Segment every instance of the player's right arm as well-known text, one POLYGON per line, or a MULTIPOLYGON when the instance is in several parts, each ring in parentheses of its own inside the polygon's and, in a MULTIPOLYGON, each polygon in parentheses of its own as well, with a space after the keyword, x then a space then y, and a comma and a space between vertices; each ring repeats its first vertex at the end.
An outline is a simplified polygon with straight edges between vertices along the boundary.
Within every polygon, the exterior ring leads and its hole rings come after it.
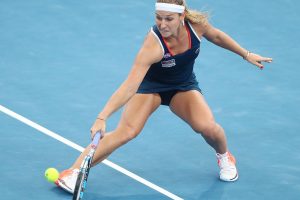
POLYGON ((105 132, 105 121, 109 116, 120 108, 127 103, 134 94, 135 94, 147 72, 152 64, 160 61, 163 56, 163 52, 161 47, 158 41, 155 37, 152 32, 149 32, 145 39, 143 44, 137 55, 131 70, 126 79, 120 86, 113 94, 108 101, 103 109, 99 114, 94 124, 91 129, 92 136, 98 131, 105 132))

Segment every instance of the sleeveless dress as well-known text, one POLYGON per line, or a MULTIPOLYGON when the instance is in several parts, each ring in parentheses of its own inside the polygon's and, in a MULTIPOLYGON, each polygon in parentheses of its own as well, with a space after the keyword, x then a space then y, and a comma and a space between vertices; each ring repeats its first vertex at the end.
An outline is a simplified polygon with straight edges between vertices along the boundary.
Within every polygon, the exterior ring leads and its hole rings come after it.
POLYGON ((170 102, 173 96, 179 91, 197 90, 197 91, 201 92, 201 89, 200 89, 193 70, 194 66, 195 60, 199 54, 200 50, 200 43, 201 41, 192 27, 189 22, 185 22, 185 27, 187 31, 189 38, 190 48, 186 51, 182 53, 175 55, 170 51, 164 39, 160 33, 156 25, 151 28, 152 33, 154 34, 160 43, 161 46, 164 53, 162 60, 158 62, 151 65, 143 80, 138 89, 137 93, 142 93, 146 94, 153 93, 158 93, 161 97, 163 105, 169 105, 170 102))

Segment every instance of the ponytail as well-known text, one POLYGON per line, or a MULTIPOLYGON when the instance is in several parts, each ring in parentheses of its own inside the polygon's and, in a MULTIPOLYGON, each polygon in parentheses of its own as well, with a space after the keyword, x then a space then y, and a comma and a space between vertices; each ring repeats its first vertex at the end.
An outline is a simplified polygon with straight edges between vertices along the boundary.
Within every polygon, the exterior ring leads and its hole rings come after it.
POLYGON ((197 24, 202 24, 204 25, 208 23, 208 13, 205 13, 194 10, 191 10, 186 7, 185 12, 186 16, 185 17, 186 20, 192 23, 197 24))

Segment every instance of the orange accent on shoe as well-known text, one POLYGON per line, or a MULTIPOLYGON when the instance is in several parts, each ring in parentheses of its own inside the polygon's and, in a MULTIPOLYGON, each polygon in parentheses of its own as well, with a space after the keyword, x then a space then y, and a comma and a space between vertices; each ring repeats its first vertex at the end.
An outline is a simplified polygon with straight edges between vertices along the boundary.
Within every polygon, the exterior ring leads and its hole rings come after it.
POLYGON ((72 174, 72 170, 70 169, 69 169, 62 171, 59 175, 59 177, 55 182, 56 185, 59 186, 59 182, 58 181, 64 177, 69 175, 72 174))
MULTIPOLYGON (((234 156, 229 152, 227 152, 228 157, 230 162, 233 162, 231 163, 236 164, 236 161, 234 156)), ((220 164, 220 159, 217 160, 218 164, 219 166, 220 164)))
POLYGON ((72 170, 71 169, 67 169, 67 170, 62 171, 60 174, 59 178, 61 178, 67 175, 68 175, 72 174, 72 170))
POLYGON ((229 152, 228 153, 229 159, 232 163, 236 164, 236 161, 234 156, 229 152))

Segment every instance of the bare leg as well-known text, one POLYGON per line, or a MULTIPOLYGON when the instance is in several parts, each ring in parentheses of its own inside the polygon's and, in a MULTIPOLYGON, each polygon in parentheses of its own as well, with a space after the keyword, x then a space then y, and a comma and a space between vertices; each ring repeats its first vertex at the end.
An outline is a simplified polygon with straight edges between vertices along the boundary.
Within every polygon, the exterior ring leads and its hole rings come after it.
MULTIPOLYGON (((99 147, 96 151, 94 156, 92 165, 95 165, 103 160, 107 157, 115 150, 119 147, 126 143, 137 136, 141 131, 145 123, 151 114, 153 112, 159 107, 161 100, 158 94, 135 94, 126 105, 120 121, 116 129, 111 132, 105 134, 105 135, 100 141, 99 147)), ((71 168, 79 168, 82 161, 85 156, 89 151, 90 147, 88 146, 84 151, 78 158, 72 166, 71 168)))
POLYGON ((188 123, 192 127, 194 131, 201 134, 208 144, 214 148, 217 153, 223 153, 227 152, 227 144, 225 134, 223 129, 220 125, 215 122, 213 115, 202 94, 195 90, 190 91, 178 92, 172 99, 170 106, 171 110, 178 116, 188 123))

